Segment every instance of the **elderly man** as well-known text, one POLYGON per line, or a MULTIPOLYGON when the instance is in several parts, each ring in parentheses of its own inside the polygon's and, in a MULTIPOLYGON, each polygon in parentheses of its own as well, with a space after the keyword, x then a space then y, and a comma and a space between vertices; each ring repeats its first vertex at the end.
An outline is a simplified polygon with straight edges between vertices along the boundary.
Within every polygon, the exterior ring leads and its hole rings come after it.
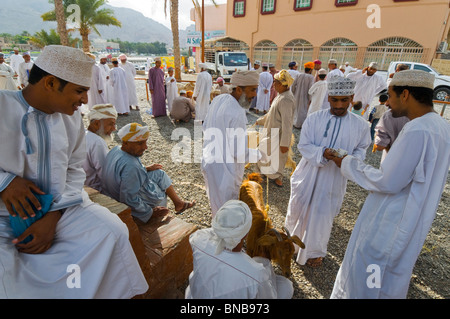
POLYGON ((107 143, 111 142, 112 138, 111 134, 116 130, 116 125, 117 113, 113 105, 109 104, 104 105, 95 105, 88 114, 89 125, 86 131, 86 144, 87 156, 83 166, 83 168, 86 173, 86 178, 85 185, 102 192, 101 178, 103 169, 105 165, 105 161, 109 150, 107 143))
POLYGON ((190 242, 193 252, 194 268, 189 277, 189 285, 186 290, 185 295, 186 299, 291 299, 293 295, 293 286, 290 280, 274 273, 270 260, 262 256, 251 257, 241 250, 252 224, 252 215, 250 209, 244 202, 237 200, 230 200, 223 205, 213 219, 211 228, 199 230, 190 236, 190 242))
POLYGON ((344 77, 344 75, 339 69, 337 65, 337 60, 335 59, 330 59, 328 63, 328 74, 327 79, 328 79, 335 76, 344 77))
POLYGON ((261 172, 274 182, 278 186, 283 186, 282 178, 287 159, 292 137, 292 126, 294 115, 295 103, 295 99, 290 89, 291 86, 294 81, 287 70, 282 70, 274 76, 275 88, 278 94, 271 106, 269 113, 255 122, 259 125, 264 125, 263 133, 260 137, 260 149, 267 150, 267 154, 270 158, 270 162, 258 162, 258 166, 261 172))
MULTIPOLYGON (((278 72, 278 71, 273 63, 269 63, 269 71, 273 78, 278 72)), ((271 89, 270 96, 270 104, 272 103, 277 94, 277 93, 274 87, 274 84, 273 84, 271 89)))
POLYGON ((161 58, 157 57, 159 58, 155 58, 155 66, 150 69, 148 75, 148 83, 151 94, 152 110, 152 114, 154 117, 167 116, 166 105, 166 98, 164 82, 164 72, 161 68, 161 58))
POLYGON ((154 164, 146 167, 141 162, 140 158, 144 153, 147 148, 147 142, 149 135, 148 127, 144 127, 137 123, 130 123, 120 129, 118 135, 123 145, 114 147, 107 155, 105 166, 102 173, 102 187, 105 193, 120 202, 124 203, 130 207, 132 211, 132 215, 143 223, 147 223, 155 212, 160 211, 166 211, 167 200, 167 196, 172 200, 177 214, 181 213, 195 205, 195 201, 191 202, 186 202, 179 198, 173 186, 170 178, 162 169, 162 165, 158 164, 154 164))
POLYGON ((367 122, 355 114, 348 112, 348 108, 352 101, 355 83, 343 77, 332 77, 327 79, 330 108, 312 113, 307 118, 302 129, 298 146, 302 158, 291 178, 291 192, 285 224, 290 233, 298 236, 305 244, 306 248, 300 249, 296 259, 298 264, 313 267, 319 267, 327 253, 327 247, 330 236, 334 218, 339 213, 346 190, 347 179, 343 177, 337 166, 330 160, 335 151, 348 153, 364 161, 367 147, 371 144, 369 128, 367 122))
POLYGON ((298 129, 301 129, 304 122, 307 116, 308 110, 310 103, 310 97, 308 92, 314 83, 314 77, 312 73, 314 66, 314 62, 309 62, 304 64, 305 72, 300 74, 295 80, 292 85, 291 90, 294 95, 295 99, 295 104, 293 126, 298 129))
POLYGON ((180 96, 176 97, 173 101, 172 108, 172 110, 170 114, 171 118, 178 122, 178 121, 182 121, 186 123, 187 123, 193 118, 194 118, 193 114, 195 111, 195 106, 192 104, 191 99, 187 98, 187 94, 185 90, 181 90, 180 92, 180 96))
POLYGON ((198 121, 203 122, 205 119, 208 112, 211 96, 211 91, 213 82, 211 76, 207 70, 207 65, 204 63, 200 63, 199 66, 201 71, 197 76, 197 78, 194 90, 193 97, 196 102, 196 106, 195 119, 198 121))
POLYGON ((231 79, 232 93, 220 95, 214 99, 203 125, 204 135, 201 170, 205 180, 206 189, 210 204, 213 217, 221 206, 230 199, 239 199, 239 191, 244 175, 245 164, 251 162, 256 163, 261 157, 259 150, 248 149, 247 130, 247 119, 245 109, 240 105, 239 100, 250 100, 255 96, 259 81, 259 74, 255 71, 239 71, 233 73, 231 79))
POLYGON ((112 99, 111 94, 112 96, 112 92, 111 87, 109 83, 110 76, 110 72, 111 70, 107 63, 107 56, 105 55, 101 55, 100 58, 98 66, 100 70, 101 76, 102 76, 104 80, 106 85, 105 86, 106 91, 105 92, 105 99, 107 103, 111 103, 112 99))
POLYGON ((256 108, 255 113, 263 112, 265 115, 270 108, 270 91, 272 87, 274 79, 272 75, 268 72, 268 68, 267 64, 262 67, 263 71, 260 75, 259 80, 259 84, 257 92, 256 101, 256 108))
POLYGON ((18 73, 19 77, 19 81, 21 88, 27 87, 31 68, 35 64, 31 60, 30 52, 24 52, 23 54, 24 62, 22 62, 19 66, 19 71, 18 73))
POLYGON ((356 81, 354 101, 361 101, 364 109, 363 118, 367 120, 369 116, 370 111, 368 111, 371 103, 376 95, 387 88, 386 82, 383 79, 379 74, 376 74, 379 65, 375 62, 371 62, 370 65, 362 70, 351 73, 346 77, 355 81, 356 81))
POLYGON ((415 70, 406 70, 395 74, 388 89, 389 98, 387 105, 391 107, 392 115, 397 118, 407 116, 410 121, 406 124, 378 170, 353 156, 333 159, 344 176, 370 192, 356 222, 341 266, 335 282, 331 298, 356 298, 360 299, 379 298, 401 299, 406 298, 414 265, 421 251, 428 232, 435 217, 437 208, 447 179, 450 162, 450 128, 448 122, 433 110, 433 93, 435 76, 427 72, 415 70))
POLYGON ((83 188, 86 175, 82 167, 86 157, 85 133, 81 116, 77 110, 83 103, 87 103, 87 94, 91 80, 93 61, 80 50, 64 46, 46 46, 36 61, 30 73, 29 85, 20 91, 0 91, 0 135, 2 139, 0 146, 0 249, 1 263, 0 298, 32 299, 37 297, 45 299, 129 298, 142 293, 149 289, 129 241, 127 226, 117 216, 104 207, 92 202, 83 188), (33 240, 24 242, 31 235, 33 240))
POLYGON ((136 106, 136 110, 139 110, 138 101, 135 82, 136 70, 133 64, 132 63, 127 61, 127 57, 125 54, 121 54, 119 57, 120 62, 119 66, 123 69, 124 69, 126 76, 126 81, 128 92, 129 106, 130 110, 132 110, 132 106, 136 106))

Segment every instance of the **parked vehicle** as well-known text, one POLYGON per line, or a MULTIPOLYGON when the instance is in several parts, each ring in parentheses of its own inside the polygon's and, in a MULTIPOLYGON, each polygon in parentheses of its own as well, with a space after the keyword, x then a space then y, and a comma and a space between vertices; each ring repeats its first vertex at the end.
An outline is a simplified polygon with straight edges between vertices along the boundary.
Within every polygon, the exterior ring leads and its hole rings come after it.
POLYGON ((394 73, 396 68, 398 64, 404 64, 408 65, 410 69, 426 71, 435 75, 434 92, 434 100, 445 100, 445 96, 450 95, 450 77, 442 74, 429 65, 422 63, 402 61, 394 61, 390 63, 387 73, 385 70, 376 72, 385 78, 386 82, 390 74, 394 73))
POLYGON ((227 82, 231 79, 231 75, 235 72, 241 70, 248 70, 249 61, 246 53, 241 50, 241 41, 228 37, 216 39, 205 41, 205 62, 207 65, 207 70, 214 78, 221 77, 227 82))

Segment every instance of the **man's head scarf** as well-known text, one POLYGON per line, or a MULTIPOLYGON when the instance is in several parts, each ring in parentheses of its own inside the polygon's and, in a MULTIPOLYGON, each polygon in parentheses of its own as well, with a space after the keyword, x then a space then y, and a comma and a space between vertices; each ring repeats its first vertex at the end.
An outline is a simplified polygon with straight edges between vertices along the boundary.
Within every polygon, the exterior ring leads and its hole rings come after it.
POLYGON ((274 75, 274 79, 280 81, 282 85, 289 87, 293 84, 294 80, 288 71, 283 69, 276 74, 274 75))
POLYGON ((100 104, 93 106, 92 110, 88 113, 88 117, 89 121, 95 120, 110 119, 117 119, 118 114, 116 110, 112 104, 100 104))
POLYGON ((35 65, 44 71, 65 81, 78 85, 86 87, 91 87, 92 68, 95 63, 95 61, 86 55, 82 50, 66 46, 56 45, 50 45, 45 47, 35 62, 35 65))
POLYGON ((216 237, 217 245, 216 254, 220 254, 225 249, 231 250, 235 248, 248 233, 252 224, 252 214, 247 204, 238 200, 230 200, 225 203, 218 211, 214 217, 211 224, 216 237))
POLYGON ((258 86, 259 84, 259 73, 256 71, 237 71, 232 74, 231 81, 231 85, 236 87, 239 86, 243 87, 248 86, 258 86))
POLYGON ((149 136, 149 132, 148 127, 140 125, 141 124, 135 123, 130 123, 120 129, 118 133, 119 138, 124 142, 139 142, 147 140, 149 136))
POLYGON ((306 68, 310 69, 314 69, 315 64, 313 63, 315 62, 308 62, 304 64, 304 68, 306 69, 306 68))

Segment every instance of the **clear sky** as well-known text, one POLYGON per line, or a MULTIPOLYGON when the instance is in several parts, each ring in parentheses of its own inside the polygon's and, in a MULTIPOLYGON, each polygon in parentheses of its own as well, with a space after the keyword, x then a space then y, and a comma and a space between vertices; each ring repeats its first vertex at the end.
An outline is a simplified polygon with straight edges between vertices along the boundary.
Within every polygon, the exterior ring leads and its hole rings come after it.
MULTIPOLYGON (((166 26, 170 29, 170 8, 169 6, 170 0, 167 0, 168 7, 167 10, 167 17, 165 16, 164 11, 164 0, 108 0, 109 4, 116 7, 124 7, 128 8, 133 9, 140 12, 145 16, 150 18, 166 26)), ((194 7, 192 0, 179 0, 179 27, 182 31, 195 22, 190 20, 190 9, 194 7)), ((218 4, 222 4, 228 2, 225 0, 216 0, 215 2, 218 4)), ((212 2, 209 0, 205 0, 205 5, 212 5, 212 2)), ((201 0, 198 0, 201 6, 201 0)))

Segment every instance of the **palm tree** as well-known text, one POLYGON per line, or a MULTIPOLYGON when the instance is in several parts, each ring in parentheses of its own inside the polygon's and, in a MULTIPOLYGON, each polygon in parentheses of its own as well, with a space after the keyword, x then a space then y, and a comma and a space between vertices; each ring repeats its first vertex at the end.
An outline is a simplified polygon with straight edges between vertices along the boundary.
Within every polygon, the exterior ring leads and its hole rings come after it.
MULTIPOLYGON (((171 26, 173 38, 173 50, 175 70, 175 77, 177 81, 181 81, 181 67, 180 69, 181 61, 181 53, 179 39, 179 35, 178 12, 179 7, 178 0, 170 0, 170 16, 171 26)), ((167 0, 165 0, 164 6, 164 10, 167 17, 167 0)))
MULTIPOLYGON (((48 32, 44 30, 37 32, 32 36, 30 37, 30 41, 37 46, 41 48, 42 48, 48 45, 56 45, 62 43, 60 37, 58 33, 55 29, 51 29, 50 32, 48 32)), ((76 47, 79 41, 79 39, 78 38, 72 39, 69 35, 67 40, 68 46, 75 47, 76 47)))
POLYGON ((55 10, 55 15, 57 23, 57 27, 58 33, 60 37, 61 45, 65 46, 69 46, 69 42, 68 37, 69 39, 68 32, 66 26, 66 22, 65 11, 63 3, 63 0, 54 0, 55 10))
MULTIPOLYGON (((89 36, 93 31, 100 36, 100 34, 96 26, 99 25, 104 25, 108 26, 111 25, 121 27, 121 23, 114 17, 114 13, 113 9, 99 8, 107 3, 107 0, 63 0, 64 8, 67 8, 71 4, 77 5, 80 9, 80 18, 79 25, 77 28, 82 38, 83 51, 88 52, 90 51, 90 45, 89 36)), ((50 11, 41 16, 44 21, 55 21, 56 19, 55 11, 50 11)))

